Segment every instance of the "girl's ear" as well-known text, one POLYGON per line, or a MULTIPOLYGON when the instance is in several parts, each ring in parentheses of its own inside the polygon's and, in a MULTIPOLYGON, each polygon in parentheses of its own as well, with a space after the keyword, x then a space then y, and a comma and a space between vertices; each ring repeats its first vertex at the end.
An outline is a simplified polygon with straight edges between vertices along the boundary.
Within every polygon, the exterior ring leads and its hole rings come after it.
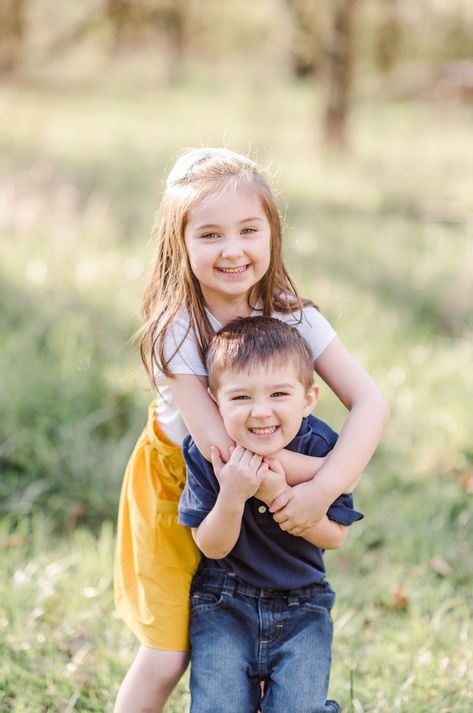
POLYGON ((312 384, 310 388, 306 391, 305 400, 304 417, 308 416, 312 411, 317 403, 319 392, 319 386, 316 384, 312 384))

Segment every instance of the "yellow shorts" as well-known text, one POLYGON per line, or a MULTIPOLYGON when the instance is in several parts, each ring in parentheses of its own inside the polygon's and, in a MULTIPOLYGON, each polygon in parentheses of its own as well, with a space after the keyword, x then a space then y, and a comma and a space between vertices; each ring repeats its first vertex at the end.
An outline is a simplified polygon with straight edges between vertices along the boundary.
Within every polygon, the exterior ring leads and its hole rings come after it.
POLYGON ((182 651, 188 650, 189 600, 190 583, 199 563, 200 555, 189 530, 177 522, 179 499, 185 483, 185 464, 180 448, 167 439, 160 430, 154 417, 155 402, 149 406, 148 422, 135 447, 127 466, 122 487, 118 517, 114 572, 115 604, 121 616, 142 643, 153 648, 182 651))

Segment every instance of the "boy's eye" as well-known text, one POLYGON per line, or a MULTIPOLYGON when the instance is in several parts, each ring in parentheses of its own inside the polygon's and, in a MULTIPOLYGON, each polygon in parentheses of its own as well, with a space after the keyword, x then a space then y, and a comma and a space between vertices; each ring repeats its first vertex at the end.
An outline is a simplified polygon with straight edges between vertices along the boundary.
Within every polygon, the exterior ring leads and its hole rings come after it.
POLYGON ((230 400, 234 401, 241 400, 245 400, 249 399, 249 396, 245 395, 238 395, 236 396, 235 396, 230 400))
POLYGON ((287 396, 287 393, 285 392, 277 391, 279 392, 274 392, 270 395, 273 397, 282 397, 287 396))

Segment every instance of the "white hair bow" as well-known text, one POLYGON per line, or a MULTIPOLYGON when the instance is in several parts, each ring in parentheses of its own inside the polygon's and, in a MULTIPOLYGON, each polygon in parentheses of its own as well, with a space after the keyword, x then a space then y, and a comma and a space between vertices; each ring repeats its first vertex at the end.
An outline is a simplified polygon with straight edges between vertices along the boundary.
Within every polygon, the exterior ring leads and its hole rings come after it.
POLYGON ((236 158, 252 166, 256 166, 254 162, 246 156, 237 153, 228 149, 219 147, 215 148, 205 147, 206 148, 194 149, 189 151, 177 159, 167 178, 167 186, 185 178, 192 166, 205 159, 214 156, 220 156, 224 158, 234 159, 236 158))

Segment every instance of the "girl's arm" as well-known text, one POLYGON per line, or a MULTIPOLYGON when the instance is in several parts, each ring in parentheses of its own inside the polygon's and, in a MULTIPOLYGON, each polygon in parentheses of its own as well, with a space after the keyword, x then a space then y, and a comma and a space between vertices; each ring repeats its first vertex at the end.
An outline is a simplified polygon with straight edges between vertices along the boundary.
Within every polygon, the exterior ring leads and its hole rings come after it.
POLYGON ((220 452, 224 461, 227 461, 230 455, 230 448, 235 445, 226 432, 221 416, 215 403, 210 397, 207 391, 207 377, 188 374, 178 374, 171 378, 167 378, 167 383, 172 393, 184 422, 199 450, 207 460, 211 462, 211 446, 217 447, 220 452))
POLYGON ((303 531, 300 536, 307 541, 316 546, 323 549, 337 549, 343 545, 347 537, 349 528, 335 521, 331 520, 326 516, 323 516, 316 525, 303 531))
POLYGON ((314 525, 325 513, 335 498, 352 487, 371 458, 378 444, 388 419, 389 409, 386 401, 369 375, 343 345, 339 339, 335 338, 316 361, 314 366, 317 372, 334 392, 350 412, 344 424, 335 447, 326 458, 316 477, 309 481, 296 486, 276 499, 271 507, 277 522, 285 524, 285 528, 293 534, 299 534, 305 529, 314 525))

